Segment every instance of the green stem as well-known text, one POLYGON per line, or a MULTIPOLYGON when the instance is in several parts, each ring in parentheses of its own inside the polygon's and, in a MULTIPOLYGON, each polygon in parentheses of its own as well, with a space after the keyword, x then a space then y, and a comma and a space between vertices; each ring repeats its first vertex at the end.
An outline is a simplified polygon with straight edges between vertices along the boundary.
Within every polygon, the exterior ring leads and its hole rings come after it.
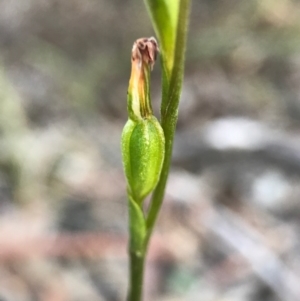
POLYGON ((129 293, 127 301, 142 301, 143 283, 143 278, 145 259, 145 254, 143 254, 135 252, 130 252, 130 286, 129 293))
MULTIPOLYGON (((177 122, 179 101, 183 77, 185 50, 186 40, 186 36, 190 3, 190 0, 180 0, 179 21, 177 29, 174 66, 169 84, 170 90, 165 94, 163 90, 163 99, 161 109, 161 123, 165 137, 165 157, 161 173, 160 179, 153 193, 147 218, 147 234, 145 247, 147 247, 150 238, 162 204, 170 167, 173 145, 174 136, 177 122)), ((165 75, 163 78, 163 87, 165 87, 168 79, 165 75)))
POLYGON ((146 246, 148 246, 148 242, 150 238, 159 212, 163 201, 164 194, 169 172, 172 154, 172 150, 175 130, 177 118, 175 118, 172 123, 170 119, 169 119, 162 123, 162 127, 164 131, 166 140, 165 141, 165 157, 160 178, 160 179, 153 193, 151 202, 147 218, 147 229, 146 246))
POLYGON ((142 209, 133 198, 129 195, 129 227, 130 239, 129 248, 130 264, 129 269, 130 271, 128 301, 142 301, 143 281, 143 274, 145 258, 146 254, 145 247, 146 228, 144 215, 142 209))

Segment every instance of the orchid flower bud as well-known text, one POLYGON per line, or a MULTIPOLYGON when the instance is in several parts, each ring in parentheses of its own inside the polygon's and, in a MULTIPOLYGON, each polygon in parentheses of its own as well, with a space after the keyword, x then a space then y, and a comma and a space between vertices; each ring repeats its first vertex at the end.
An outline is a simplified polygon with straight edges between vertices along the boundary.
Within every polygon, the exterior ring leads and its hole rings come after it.
POLYGON ((150 95, 150 72, 154 65, 159 50, 155 38, 143 38, 137 40, 134 44, 132 50, 132 67, 127 98, 129 119, 123 130, 122 139, 122 149, 123 163, 128 186, 128 190, 133 199, 138 203, 141 204, 143 200, 155 187, 159 179, 164 158, 164 145, 165 143, 164 134, 160 124, 157 119, 153 116, 150 95))

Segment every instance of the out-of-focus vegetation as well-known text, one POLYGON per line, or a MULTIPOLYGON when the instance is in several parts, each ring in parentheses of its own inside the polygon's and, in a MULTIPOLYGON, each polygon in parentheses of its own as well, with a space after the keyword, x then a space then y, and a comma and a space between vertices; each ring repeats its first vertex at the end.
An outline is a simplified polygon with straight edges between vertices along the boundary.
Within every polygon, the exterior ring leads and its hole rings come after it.
MULTIPOLYGON (((0 263, 0 299, 8 300, 124 300, 127 284, 126 236, 127 232, 125 182, 122 171, 119 141, 123 125, 126 119, 126 92, 130 70, 130 53, 133 41, 142 36, 151 36, 153 32, 142 1, 75 0, 53 1, 5 0, 0 3, 0 263)), ((156 235, 151 246, 148 273, 146 277, 146 300, 229 300, 250 301, 271 300, 298 301, 300 272, 299 258, 300 174, 299 145, 300 114, 300 2, 295 0, 194 0, 193 4, 187 50, 186 74, 180 106, 179 122, 174 155, 174 164, 156 235)), ((159 67, 154 69, 152 90, 154 109, 158 112, 160 77, 159 67)))

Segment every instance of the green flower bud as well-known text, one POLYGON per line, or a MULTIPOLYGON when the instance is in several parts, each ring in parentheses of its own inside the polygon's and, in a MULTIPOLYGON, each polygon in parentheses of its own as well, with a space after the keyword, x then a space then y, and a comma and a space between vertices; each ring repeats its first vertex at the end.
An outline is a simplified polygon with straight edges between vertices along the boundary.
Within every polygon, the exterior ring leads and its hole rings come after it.
POLYGON ((127 98, 129 119, 124 128, 122 136, 122 147, 123 163, 128 185, 128 190, 133 199, 138 203, 141 204, 143 200, 155 187, 159 179, 164 158, 164 147, 165 141, 163 131, 157 119, 153 116, 150 97, 150 72, 152 69, 157 55, 158 49, 157 43, 154 38, 143 38, 138 40, 133 44, 132 55, 132 68, 128 92, 128 100, 127 98))
POLYGON ((136 122, 129 119, 124 128, 122 136, 122 143, 123 163, 128 184, 129 192, 137 203, 141 203, 146 196, 154 189, 159 179, 164 157, 164 133, 159 123, 155 117, 153 116, 136 122))

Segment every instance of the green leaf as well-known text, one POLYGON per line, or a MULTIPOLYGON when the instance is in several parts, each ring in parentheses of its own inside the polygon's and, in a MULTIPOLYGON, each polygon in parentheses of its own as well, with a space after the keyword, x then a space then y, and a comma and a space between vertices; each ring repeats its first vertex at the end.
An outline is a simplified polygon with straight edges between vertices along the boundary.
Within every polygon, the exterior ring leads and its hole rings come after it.
POLYGON ((162 104, 161 106, 162 122, 166 115, 173 117, 177 117, 177 113, 183 77, 183 70, 186 39, 186 34, 188 22, 188 17, 190 4, 190 0, 145 0, 147 6, 153 23, 154 28, 160 44, 163 74, 162 93, 162 104))
POLYGON ((144 252, 145 248, 146 224, 143 212, 141 208, 133 199, 129 194, 129 202, 128 200, 129 206, 129 214, 130 242, 130 251, 136 254, 140 254, 141 256, 144 252))
POLYGON ((167 78, 170 78, 171 72, 173 68, 174 58, 174 53, 176 37, 176 31, 178 20, 178 16, 179 0, 144 0, 147 6, 155 29, 157 35, 160 42, 160 46, 161 52, 164 71, 166 72, 167 78))

